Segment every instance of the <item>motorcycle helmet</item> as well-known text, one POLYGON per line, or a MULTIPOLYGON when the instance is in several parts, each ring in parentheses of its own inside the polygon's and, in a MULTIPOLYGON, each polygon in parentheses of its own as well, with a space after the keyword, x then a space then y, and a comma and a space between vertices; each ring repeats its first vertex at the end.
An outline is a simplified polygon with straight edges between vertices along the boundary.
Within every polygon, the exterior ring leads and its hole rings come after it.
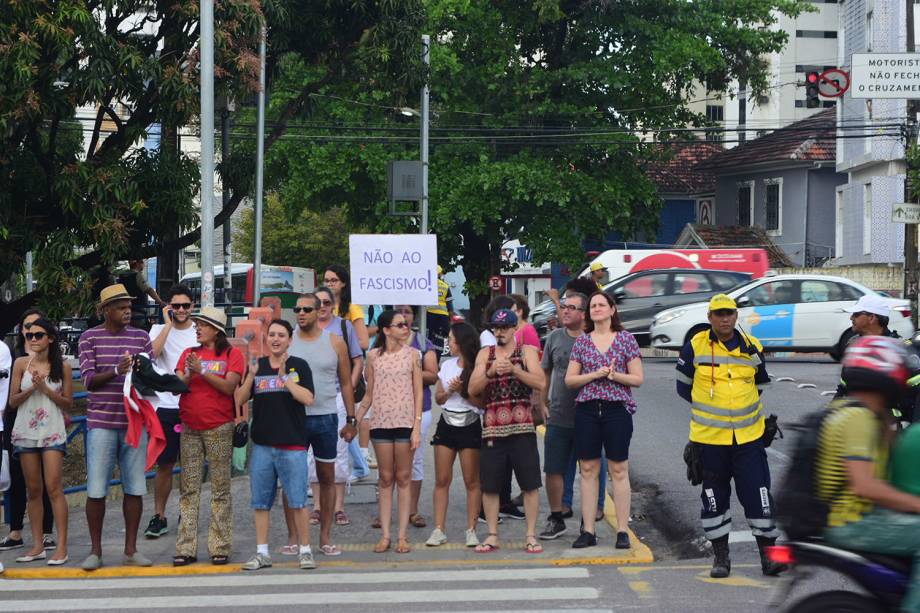
POLYGON ((842 377, 849 391, 869 391, 881 393, 885 396, 888 406, 895 406, 899 401, 906 387, 910 371, 907 364, 908 356, 903 343, 894 338, 879 336, 864 336, 853 340, 847 348, 842 361, 842 377))

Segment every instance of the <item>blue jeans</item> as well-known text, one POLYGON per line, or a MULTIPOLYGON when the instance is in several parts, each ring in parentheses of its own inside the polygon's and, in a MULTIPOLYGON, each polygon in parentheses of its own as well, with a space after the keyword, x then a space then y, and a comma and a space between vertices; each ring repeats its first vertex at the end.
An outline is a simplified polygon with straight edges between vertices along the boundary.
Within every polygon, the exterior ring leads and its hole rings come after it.
MULTIPOLYGON (((577 468, 577 461, 573 450, 566 473, 564 475, 564 483, 563 506, 572 510, 574 491, 574 484, 577 468)), ((606 494, 607 472, 607 462, 602 460, 600 463, 598 506, 598 511, 603 511, 606 494)))
POLYGON ((366 477, 370 474, 370 468, 360 448, 358 437, 356 436, 349 444, 349 453, 352 463, 352 476, 356 479, 362 479, 366 477))
POLYGON ((279 479, 288 500, 288 506, 293 509, 306 507, 308 468, 306 450, 288 450, 275 447, 253 444, 250 459, 250 473, 251 507, 256 510, 270 510, 276 495, 276 484, 279 479))
POLYGON ((137 449, 126 444, 126 430, 93 428, 88 431, 86 440, 87 488, 87 497, 96 499, 105 498, 107 494, 109 483, 112 478, 115 465, 117 460, 124 495, 142 496, 147 493, 145 470, 147 446, 147 434, 143 431, 137 449))

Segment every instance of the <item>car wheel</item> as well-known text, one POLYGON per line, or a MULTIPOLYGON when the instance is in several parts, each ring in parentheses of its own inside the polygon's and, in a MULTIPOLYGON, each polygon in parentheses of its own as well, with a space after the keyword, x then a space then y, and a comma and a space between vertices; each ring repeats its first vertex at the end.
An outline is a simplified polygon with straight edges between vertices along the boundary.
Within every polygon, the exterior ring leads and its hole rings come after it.
POLYGON ((848 329, 842 334, 838 344, 828 353, 833 360, 840 362, 848 344, 854 335, 855 334, 852 329, 848 329))
POLYGON ((695 326, 690 330, 685 338, 684 343, 685 345, 690 342, 691 339, 697 334, 702 331, 709 329, 709 325, 700 324, 695 326))

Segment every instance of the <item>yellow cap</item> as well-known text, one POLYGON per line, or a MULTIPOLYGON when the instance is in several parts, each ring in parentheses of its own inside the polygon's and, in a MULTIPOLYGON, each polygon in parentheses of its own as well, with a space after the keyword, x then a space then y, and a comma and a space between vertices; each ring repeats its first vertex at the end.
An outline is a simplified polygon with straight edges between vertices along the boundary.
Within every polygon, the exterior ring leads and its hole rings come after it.
POLYGON ((590 266, 590 272, 593 272, 601 270, 605 270, 605 269, 604 265, 600 262, 598 261, 594 261, 590 266))
POLYGON ((735 300, 725 294, 717 294, 710 299, 709 306, 709 312, 720 310, 737 310, 737 306, 735 300))

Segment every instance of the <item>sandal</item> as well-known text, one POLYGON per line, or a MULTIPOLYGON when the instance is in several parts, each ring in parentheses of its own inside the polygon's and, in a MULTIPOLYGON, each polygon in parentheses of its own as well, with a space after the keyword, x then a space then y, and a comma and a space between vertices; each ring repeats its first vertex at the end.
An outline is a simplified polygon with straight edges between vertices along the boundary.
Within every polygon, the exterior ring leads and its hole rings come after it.
POLYGON ((379 542, 375 546, 373 550, 376 553, 383 553, 389 550, 391 543, 391 539, 387 538, 381 538, 379 542))
POLYGON ((415 527, 419 528, 423 528, 427 526, 427 523, 424 517, 417 513, 413 514, 409 517, 409 522, 415 527))
POLYGON ((335 520, 335 524, 339 526, 345 526, 350 525, 350 521, 348 517, 344 511, 336 511, 334 515, 335 520))
POLYGON ((411 547, 406 539, 398 539, 398 543, 395 552, 398 554, 405 554, 411 552, 411 547))
POLYGON ((229 557, 226 555, 211 555, 211 561, 213 565, 225 565, 228 563, 229 557))
MULTIPOLYGON (((500 546, 496 543, 497 544, 483 542, 475 547, 474 550, 477 553, 487 554, 488 553, 492 553, 500 549, 500 546)), ((493 537, 497 537, 497 533, 489 533, 486 538, 493 537)))
POLYGON ((320 546, 320 553, 327 556, 338 556, 342 554, 342 552, 336 545, 332 544, 328 544, 320 546))
POLYGON ((542 545, 536 541, 535 535, 527 535, 528 541, 525 546, 525 552, 529 554, 540 554, 544 552, 542 545))
POLYGON ((197 558, 194 556, 186 556, 178 555, 173 557, 173 566, 177 567, 189 565, 197 562, 197 558))
POLYGON ((313 525, 318 525, 320 522, 321 518, 320 511, 316 510, 313 510, 310 516, 310 524, 313 525))
POLYGON ((377 529, 383 528, 382 527, 382 523, 379 516, 377 516, 371 523, 371 527, 377 529))
POLYGON ((295 556, 299 554, 299 545, 295 544, 288 544, 278 548, 277 553, 287 556, 295 556))

